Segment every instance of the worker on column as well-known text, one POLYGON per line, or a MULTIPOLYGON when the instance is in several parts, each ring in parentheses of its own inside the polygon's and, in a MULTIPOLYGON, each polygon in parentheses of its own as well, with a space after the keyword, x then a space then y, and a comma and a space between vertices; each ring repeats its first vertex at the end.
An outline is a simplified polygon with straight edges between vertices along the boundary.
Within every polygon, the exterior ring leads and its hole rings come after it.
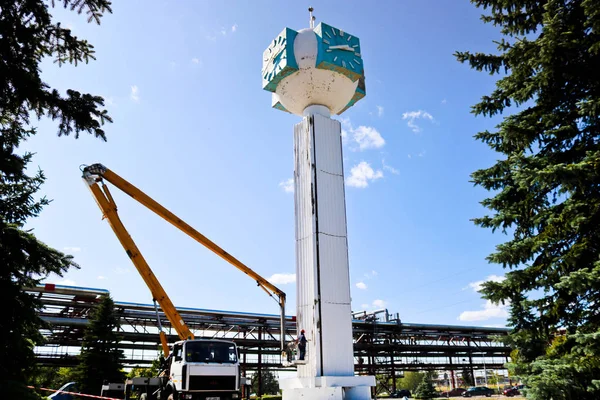
POLYGON ((299 352, 299 360, 303 360, 305 359, 306 345, 307 339, 306 341, 305 332, 302 328, 300 335, 297 340, 299 352))

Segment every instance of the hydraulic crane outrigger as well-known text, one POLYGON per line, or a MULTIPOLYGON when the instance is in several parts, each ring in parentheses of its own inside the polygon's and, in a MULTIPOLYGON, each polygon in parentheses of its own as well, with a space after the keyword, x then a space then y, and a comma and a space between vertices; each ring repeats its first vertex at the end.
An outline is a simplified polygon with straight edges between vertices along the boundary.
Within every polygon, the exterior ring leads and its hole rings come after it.
MULTIPOLYGON (((285 306, 286 296, 284 292, 279 289, 234 257, 126 180, 101 164, 93 164, 82 169, 83 177, 102 212, 133 263, 150 290, 156 307, 157 301, 165 315, 182 340, 195 339, 193 334, 178 312, 131 237, 118 216, 116 204, 107 186, 104 182, 106 180, 198 242, 255 280, 260 287, 271 297, 277 296, 280 307, 280 341, 281 351, 285 350, 285 306)), ((165 356, 169 355, 169 350, 166 335, 162 330, 159 319, 160 338, 165 356)))

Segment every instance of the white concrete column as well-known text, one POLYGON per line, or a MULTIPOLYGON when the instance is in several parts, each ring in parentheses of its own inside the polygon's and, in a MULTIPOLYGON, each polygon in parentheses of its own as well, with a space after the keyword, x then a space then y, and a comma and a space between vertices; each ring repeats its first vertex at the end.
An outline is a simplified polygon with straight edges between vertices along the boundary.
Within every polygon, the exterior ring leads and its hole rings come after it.
POLYGON ((299 377, 331 375, 340 376, 353 375, 352 331, 346 220, 340 122, 315 113, 303 117, 303 121, 295 126, 294 140, 295 144, 295 188, 297 303, 297 329, 306 329, 309 355, 306 366, 298 366, 299 377))
POLYGON ((342 154, 341 127, 339 121, 330 119, 328 109, 322 106, 310 106, 305 111, 302 121, 294 127, 296 251, 297 294, 297 330, 304 329, 307 340, 306 365, 298 365, 298 378, 280 382, 286 400, 300 399, 307 396, 313 399, 370 399, 370 387, 376 383, 374 377, 368 376, 354 377, 354 368, 350 289, 344 181, 342 154))

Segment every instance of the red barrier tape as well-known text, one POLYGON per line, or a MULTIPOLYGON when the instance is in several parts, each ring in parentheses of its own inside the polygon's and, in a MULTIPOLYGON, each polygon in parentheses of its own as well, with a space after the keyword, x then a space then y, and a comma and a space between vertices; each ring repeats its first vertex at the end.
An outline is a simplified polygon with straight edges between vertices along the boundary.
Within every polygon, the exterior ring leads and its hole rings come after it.
POLYGON ((28 388, 40 390, 49 391, 59 393, 67 393, 76 396, 86 397, 90 398, 108 400, 124 400, 122 399, 108 397, 98 396, 85 394, 69 392, 46 388, 36 388, 32 386, 28 386, 28 388))

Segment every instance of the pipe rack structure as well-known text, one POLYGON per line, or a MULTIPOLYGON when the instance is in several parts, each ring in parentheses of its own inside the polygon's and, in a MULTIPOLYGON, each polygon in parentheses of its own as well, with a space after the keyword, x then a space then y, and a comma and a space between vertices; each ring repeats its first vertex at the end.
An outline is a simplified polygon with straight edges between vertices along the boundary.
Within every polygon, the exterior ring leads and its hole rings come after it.
MULTIPOLYGON (((390 318, 389 312, 353 313, 354 362, 356 374, 398 376, 405 371, 440 370, 454 371, 471 370, 494 370, 503 369, 511 350, 496 339, 507 334, 509 330, 502 328, 404 323, 398 318, 390 318)), ((245 371, 259 371, 265 368, 273 370, 289 370, 281 364, 279 347, 280 337, 280 315, 238 312, 176 307, 196 337, 225 338, 234 340, 239 347, 242 364, 245 371)), ((38 297, 44 306, 41 316, 50 328, 42 331, 47 343, 36 349, 38 364, 68 366, 75 365, 90 311, 95 307, 100 297, 109 294, 107 290, 47 284, 25 290, 38 297)), ((120 334, 122 338, 120 345, 125 354, 124 364, 131 367, 149 365, 156 357, 160 343, 154 305, 114 301, 121 321, 120 334)), ((177 340, 177 336, 165 317, 161 315, 163 327, 169 336, 169 340, 177 340)), ((285 317, 289 335, 296 332, 295 317, 285 317)))

